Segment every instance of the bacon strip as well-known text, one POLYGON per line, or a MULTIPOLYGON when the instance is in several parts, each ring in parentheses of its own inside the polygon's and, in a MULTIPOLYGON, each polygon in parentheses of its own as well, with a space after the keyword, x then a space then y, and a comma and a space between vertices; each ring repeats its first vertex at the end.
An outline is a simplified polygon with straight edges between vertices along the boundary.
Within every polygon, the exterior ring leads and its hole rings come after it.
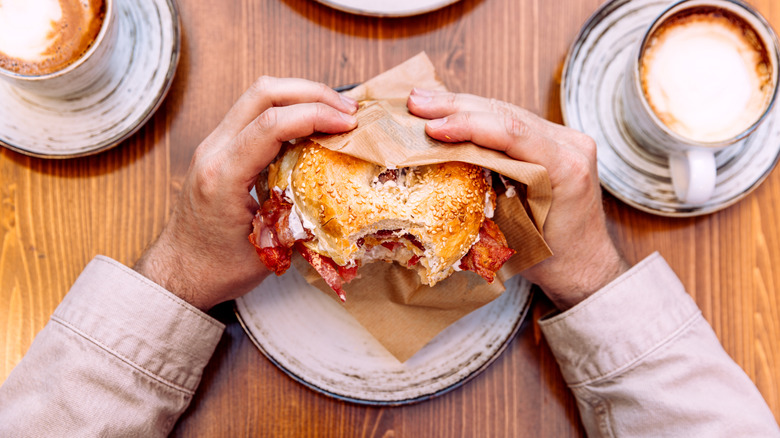
POLYGON ((489 283, 493 282, 495 278, 495 274, 503 265, 516 251, 508 248, 506 238, 495 223, 489 219, 485 219, 479 233, 479 239, 461 261, 459 268, 463 270, 469 270, 475 272, 483 278, 489 283))
POLYGON ((253 231, 249 236, 249 241, 254 245, 258 255, 267 268, 277 275, 282 275, 290 268, 293 248, 299 251, 338 295, 341 300, 345 302, 346 296, 341 286, 357 277, 358 266, 350 267, 339 266, 331 259, 310 250, 299 242, 310 240, 313 236, 309 234, 307 239, 296 239, 289 227, 289 221, 292 205, 283 198, 281 194, 276 191, 272 191, 269 198, 262 205, 253 219, 253 231))
POLYGON ((277 275, 281 275, 287 271, 291 265, 292 247, 295 241, 289 230, 288 221, 292 205, 284 200, 276 191, 272 191, 269 198, 265 201, 253 219, 253 231, 249 236, 249 241, 254 245, 258 255, 267 268, 277 275))
POLYGON ((395 182, 398 180, 399 173, 399 169, 387 169, 377 177, 379 183, 383 184, 390 181, 395 182))
POLYGON ((336 293, 342 302, 346 302, 346 295, 342 287, 344 283, 348 283, 357 276, 357 266, 350 268, 337 265, 331 258, 319 254, 300 243, 296 243, 295 247, 302 255, 320 275, 323 279, 336 293))
MULTIPOLYGON (((278 191, 271 191, 270 196, 263 204, 253 219, 253 231, 249 236, 249 240, 255 247, 257 253, 265 266, 277 275, 282 275, 290 268, 293 248, 300 252, 336 293, 342 301, 346 302, 346 295, 342 286, 357 277, 358 266, 348 267, 338 265, 329 257, 323 256, 300 243, 314 238, 309 234, 307 238, 296 240, 289 227, 289 219, 293 204, 287 202, 278 191)), ((496 271, 516 252, 508 247, 506 238, 495 223, 489 219, 485 219, 479 233, 479 239, 461 261, 458 268, 475 272, 491 284, 494 280, 496 271)), ((380 240, 380 244, 391 250, 402 244, 396 240, 387 239, 399 230, 380 230, 373 235, 380 240)), ((422 250, 422 245, 411 233, 401 236, 422 250)), ((419 263, 420 256, 413 256, 407 263, 408 268, 419 263)), ((360 239, 357 246, 361 246, 366 240, 360 239)))

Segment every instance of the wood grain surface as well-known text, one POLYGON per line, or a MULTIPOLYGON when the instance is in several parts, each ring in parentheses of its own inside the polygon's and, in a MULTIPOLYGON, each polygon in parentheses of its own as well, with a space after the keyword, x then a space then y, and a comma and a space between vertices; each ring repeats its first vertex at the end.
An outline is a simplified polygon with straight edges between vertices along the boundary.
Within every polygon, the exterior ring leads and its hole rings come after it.
MULTIPOLYGON (((225 0, 217 2, 180 1, 184 51, 173 88, 160 110, 136 135, 110 151, 92 157, 56 161, 31 158, 4 149, 0 150, 0 382, 20 360, 86 263, 96 254, 105 254, 131 265, 165 224, 196 145, 213 129, 236 98, 259 75, 305 77, 335 86, 360 82, 425 50, 445 83, 454 91, 468 92, 513 102, 560 123, 559 77, 566 52, 581 25, 602 1, 598 0, 464 0, 436 12, 410 18, 384 19, 349 15, 308 0, 225 0)), ((537 298, 530 319, 512 344, 494 364, 469 384, 433 400, 405 407, 375 408, 352 405, 316 394, 290 379, 261 355, 236 323, 230 303, 216 307, 211 313, 229 325, 194 400, 174 430, 174 436, 494 437, 515 436, 566 437, 584 435, 574 401, 534 321, 553 307, 543 298, 537 298)), ((776 169, 756 191, 734 206, 703 218, 677 219, 658 217, 635 210, 605 194, 605 205, 611 231, 631 263, 660 250, 700 307, 728 352, 755 383, 780 421, 780 174, 776 169)), ((753 4, 780 29, 780 4, 774 0, 754 0, 753 4)))

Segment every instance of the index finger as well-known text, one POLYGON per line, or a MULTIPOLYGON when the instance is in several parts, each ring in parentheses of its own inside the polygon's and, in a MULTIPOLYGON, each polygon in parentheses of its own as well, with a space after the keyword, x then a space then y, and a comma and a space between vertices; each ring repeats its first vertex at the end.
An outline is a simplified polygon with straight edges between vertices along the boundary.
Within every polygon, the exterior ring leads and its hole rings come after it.
POLYGON ((285 106, 303 103, 322 103, 348 114, 353 114, 357 109, 357 103, 352 99, 342 95, 324 84, 296 78, 277 78, 266 76, 261 76, 252 85, 236 102, 216 129, 215 134, 231 138, 236 136, 263 112, 272 107, 285 106))
POLYGON ((322 103, 306 103, 267 109, 261 116, 251 122, 235 139, 231 147, 227 151, 227 159, 235 174, 249 186, 253 185, 256 177, 277 155, 283 142, 310 135, 316 132, 332 134, 344 132, 353 129, 357 124, 355 117, 344 113, 322 103))
POLYGON ((566 162, 574 155, 559 143, 545 135, 516 116, 486 112, 460 112, 443 118, 431 120, 426 125, 426 133, 437 140, 448 142, 470 141, 480 146, 506 153, 510 157, 519 160, 540 165, 547 169, 551 181, 556 182, 565 176, 566 170, 571 163, 566 162))
POLYGON ((530 111, 512 104, 495 99, 486 98, 472 94, 422 90, 415 88, 410 94, 407 104, 409 111, 418 116, 431 119, 443 117, 460 112, 491 112, 521 118, 528 125, 546 135, 551 136, 560 135, 560 131, 563 127, 542 118, 530 111))

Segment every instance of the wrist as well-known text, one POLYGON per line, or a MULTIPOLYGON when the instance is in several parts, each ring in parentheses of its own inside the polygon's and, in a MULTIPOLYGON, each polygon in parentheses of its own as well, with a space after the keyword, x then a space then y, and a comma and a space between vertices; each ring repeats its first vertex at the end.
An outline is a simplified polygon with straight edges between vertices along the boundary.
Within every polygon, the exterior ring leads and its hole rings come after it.
POLYGON ((628 263, 622 258, 617 258, 612 262, 593 266, 593 270, 586 275, 586 280, 568 290, 558 291, 549 295, 551 299, 558 309, 565 311, 575 306, 603 288, 627 271, 630 267, 628 263))
POLYGON ((610 240, 607 244, 602 245, 599 250, 590 252, 585 263, 581 259, 575 261, 560 263, 554 274, 547 274, 545 278, 552 278, 553 281, 539 282, 538 284, 559 310, 564 311, 572 308, 598 291, 629 270, 630 266, 626 260, 621 256, 610 240))
POLYGON ((165 243, 164 237, 160 236, 142 255, 133 267, 135 271, 202 311, 206 312, 217 303, 210 302, 205 295, 201 294, 198 289, 187 281, 191 274, 190 270, 181 259, 175 249, 165 243))

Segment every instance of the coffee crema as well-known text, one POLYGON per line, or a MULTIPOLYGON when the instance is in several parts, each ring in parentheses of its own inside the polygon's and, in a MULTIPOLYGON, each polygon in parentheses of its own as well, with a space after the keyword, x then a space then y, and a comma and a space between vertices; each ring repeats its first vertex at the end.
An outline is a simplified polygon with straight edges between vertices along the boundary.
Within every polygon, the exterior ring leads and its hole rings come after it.
POLYGON ((684 138, 706 143, 714 143, 731 139, 744 132, 759 120, 771 101, 773 93, 772 67, 766 47, 751 26, 741 18, 724 9, 713 7, 695 7, 678 13, 670 17, 650 35, 640 60, 640 77, 644 96, 655 114, 670 129, 684 138))
POLYGON ((105 0, 0 0, 0 69, 28 76, 45 75, 59 71, 81 58, 89 49, 99 34, 105 15, 105 0))

